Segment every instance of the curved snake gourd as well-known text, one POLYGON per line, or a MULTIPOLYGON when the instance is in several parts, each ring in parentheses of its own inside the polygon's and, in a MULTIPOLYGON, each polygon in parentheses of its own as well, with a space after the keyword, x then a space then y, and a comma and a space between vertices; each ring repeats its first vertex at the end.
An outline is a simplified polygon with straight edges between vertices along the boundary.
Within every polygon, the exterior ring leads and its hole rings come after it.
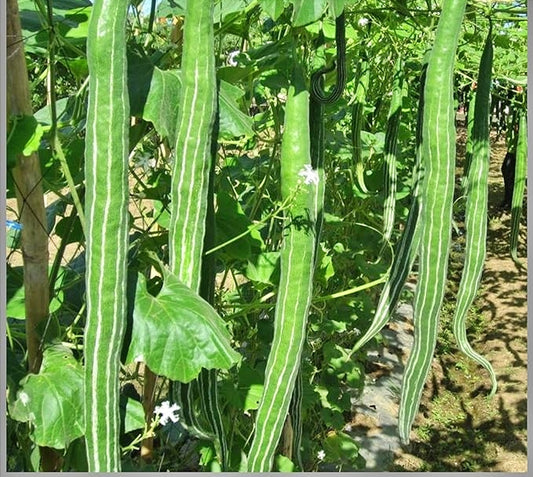
POLYGON ((475 298, 481 278, 486 251, 488 204, 488 188, 490 153, 490 93, 492 73, 493 50, 492 43, 492 28, 490 28, 483 51, 479 68, 472 129, 472 152, 468 166, 467 191, 467 197, 465 217, 466 236, 465 255, 465 262, 457 296, 456 309, 453 321, 453 330, 460 350, 487 369, 490 375, 492 386, 490 396, 495 394, 497 387, 496 376, 490 363, 483 357, 474 351, 467 339, 466 326, 467 312, 475 298))

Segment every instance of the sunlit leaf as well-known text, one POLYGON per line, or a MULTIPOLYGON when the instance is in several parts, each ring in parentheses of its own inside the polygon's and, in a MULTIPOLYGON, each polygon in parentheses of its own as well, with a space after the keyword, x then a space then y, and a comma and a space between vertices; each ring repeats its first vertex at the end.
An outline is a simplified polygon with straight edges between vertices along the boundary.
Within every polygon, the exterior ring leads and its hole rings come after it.
POLYGON ((292 22, 294 26, 301 26, 318 20, 324 12, 325 8, 325 0, 292 0, 294 7, 292 17, 292 22))
POLYGON ((181 79, 179 71, 165 71, 158 68, 154 67, 149 90, 143 112, 143 119, 151 121, 159 135, 168 138, 170 143, 173 144, 175 140, 175 131, 178 113, 178 99, 180 95, 181 87, 181 79))
POLYGON ((279 266, 279 252, 263 252, 249 260, 245 272, 247 278, 253 281, 268 284, 275 284, 276 280, 273 279, 274 273, 279 266))
POLYGON ((325 461, 338 464, 353 464, 360 462, 359 451, 359 447, 352 437, 347 434, 340 432, 331 431, 323 442, 323 449, 325 453, 325 461))
POLYGON ((21 383, 21 388, 17 394, 17 399, 10 409, 11 418, 23 422, 29 421, 35 429, 31 437, 38 445, 60 449, 64 449, 74 440, 84 434, 83 407, 83 370, 69 349, 61 345, 57 345, 44 350, 42 365, 39 374, 29 374, 21 383))
POLYGON ((14 166, 19 155, 28 156, 38 150, 41 138, 44 131, 43 127, 37 121, 34 116, 25 115, 11 118, 10 123, 7 145, 7 160, 10 167, 14 166))
POLYGON ((135 301, 134 318, 131 343, 128 352, 127 362, 144 361, 154 373, 181 382, 189 382, 198 376, 202 368, 211 369, 229 369, 240 360, 240 355, 231 348, 230 336, 224 322, 211 305, 177 279, 175 275, 165 271, 164 284, 157 297, 150 295, 146 288, 146 282, 143 276, 139 275, 135 301))
POLYGON ((283 11, 286 5, 286 1, 282 0, 262 0, 260 1, 262 9, 274 20, 277 20, 283 11))

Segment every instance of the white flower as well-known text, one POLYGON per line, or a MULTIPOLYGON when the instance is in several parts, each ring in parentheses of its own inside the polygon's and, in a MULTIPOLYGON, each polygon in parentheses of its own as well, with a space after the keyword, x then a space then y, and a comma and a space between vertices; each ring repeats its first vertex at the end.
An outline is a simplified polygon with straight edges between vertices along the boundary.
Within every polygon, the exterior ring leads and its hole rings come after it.
POLYGON ((318 184, 319 180, 318 172, 312 168, 311 164, 307 164, 299 171, 298 175, 304 178, 304 183, 308 185, 312 183, 316 185, 318 184))
POLYGON ((138 167, 142 167, 145 173, 149 171, 151 169, 155 168, 156 164, 156 162, 155 158, 149 157, 151 156, 147 153, 142 153, 134 159, 135 165, 138 167))
POLYGON ((352 430, 352 425, 348 423, 348 425, 347 423, 344 427, 344 430, 347 432, 351 432, 352 430))
POLYGON ((174 423, 178 422, 180 416, 175 413, 181 408, 176 403, 170 405, 169 401, 163 401, 160 406, 156 406, 154 410, 154 414, 160 414, 160 422, 163 426, 168 422, 169 418, 174 423))
POLYGON ((369 23, 369 19, 364 17, 358 20, 358 24, 360 27, 364 27, 365 26, 369 23))
POLYGON ((239 55, 241 53, 240 50, 236 50, 229 53, 227 60, 227 63, 231 66, 237 66, 238 64, 238 63, 235 59, 235 57, 239 55))
POLYGON ((325 455, 326 455, 324 450, 320 450, 317 454, 317 458, 321 461, 323 461, 325 457, 325 455))
POLYGON ((27 393, 23 391, 19 393, 19 398, 22 404, 25 405, 30 401, 30 399, 27 393))

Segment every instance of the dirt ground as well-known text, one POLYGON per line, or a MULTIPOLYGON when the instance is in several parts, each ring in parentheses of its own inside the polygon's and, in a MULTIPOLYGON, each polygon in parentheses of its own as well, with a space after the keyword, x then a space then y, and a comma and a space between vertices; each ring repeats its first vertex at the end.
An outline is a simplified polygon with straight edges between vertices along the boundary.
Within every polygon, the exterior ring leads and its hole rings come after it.
MULTIPOLYGON (((397 453, 391 471, 479 471, 527 472, 527 269, 519 270, 510 257, 509 246, 511 214, 500 207, 504 190, 500 167, 506 152, 504 140, 493 137, 489 186, 489 213, 487 255, 479 296, 475 303, 476 315, 469 321, 479 323, 471 337, 472 346, 492 363, 498 380, 498 391, 492 400, 487 399, 490 383, 486 372, 455 349, 437 354, 423 397, 419 416, 414 422, 412 442, 397 453)), ((518 254, 526 268, 526 212, 524 207, 518 254)), ((464 150, 464 133, 458 137, 458 154, 464 150)))

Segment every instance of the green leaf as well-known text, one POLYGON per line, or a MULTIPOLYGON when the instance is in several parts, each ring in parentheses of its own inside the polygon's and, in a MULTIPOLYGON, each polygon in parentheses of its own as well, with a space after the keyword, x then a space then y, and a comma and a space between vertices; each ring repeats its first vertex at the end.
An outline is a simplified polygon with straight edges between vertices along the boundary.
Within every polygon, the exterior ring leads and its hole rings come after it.
MULTIPOLYGON (((53 0, 53 23, 56 35, 63 36, 62 44, 68 40, 76 43, 78 47, 83 47, 86 41, 88 20, 90 16, 92 5, 89 0, 53 0)), ((49 42, 48 31, 43 25, 44 19, 34 0, 22 0, 18 1, 21 22, 22 36, 24 39, 24 46, 26 53, 46 54, 49 42)))
MULTIPOLYGON (((178 70, 166 71, 153 66, 147 58, 134 57, 136 62, 144 66, 145 72, 143 76, 145 82, 149 80, 149 85, 148 89, 139 82, 137 67, 136 72, 130 71, 130 77, 136 76, 136 84, 131 87, 137 110, 141 108, 143 119, 152 122, 158 134, 168 138, 170 143, 175 143, 175 127, 178 115, 178 99, 181 93, 181 72, 178 70), (149 78, 150 68, 152 73, 149 78)), ((220 82, 220 116, 219 135, 223 138, 231 138, 243 136, 253 136, 254 132, 252 128, 253 119, 242 112, 238 106, 238 100, 245 94, 241 89, 225 81, 220 82)))
POLYGON ((294 7, 292 17, 291 19, 293 26, 302 26, 313 22, 319 19, 322 15, 325 9, 325 0, 292 0, 294 7))
POLYGON ((252 281, 272 285, 278 280, 273 279, 273 276, 276 270, 279 270, 279 252, 265 252, 258 255, 255 255, 252 260, 249 260, 245 272, 245 276, 252 281))
POLYGON ((30 374, 21 383, 21 388, 17 394, 17 399, 10 410, 11 418, 23 422, 30 421, 34 428, 32 438, 37 445, 61 449, 67 448, 70 443, 84 434, 83 407, 83 369, 74 357, 69 349, 61 345, 58 345, 45 349, 41 369, 38 375, 30 374))
POLYGON ((324 441, 323 445, 323 449, 325 452, 325 461, 328 462, 338 464, 355 464, 360 461, 359 454, 359 448, 354 439, 345 433, 332 431, 328 435, 324 441))
POLYGON ((334 18, 338 17, 342 12, 344 8, 344 5, 345 1, 343 0, 328 0, 329 10, 330 15, 334 18))
POLYGON ((380 131, 374 134, 366 131, 361 131, 361 139, 364 145, 374 150, 374 153, 378 154, 382 153, 384 148, 385 142, 385 133, 380 131))
POLYGON ((220 66, 217 71, 217 77, 222 80, 233 83, 236 83, 247 79, 253 75, 256 69, 252 66, 239 67, 227 66, 220 66))
POLYGON ((220 19, 224 20, 229 15, 236 13, 242 13, 249 5, 253 1, 249 0, 230 0, 232 1, 215 2, 213 17, 215 20, 220 19))
POLYGON ((7 386, 6 401, 10 406, 15 402, 16 394, 20 387, 20 381, 26 376, 27 372, 26 368, 22 361, 24 357, 17 355, 10 347, 6 347, 6 382, 7 386))
POLYGON ((286 5, 286 1, 282 0, 262 0, 260 1, 262 9, 274 20, 277 20, 282 13, 286 5))
POLYGON ((43 127, 39 124, 34 116, 26 115, 12 117, 10 121, 9 134, 7 144, 7 153, 8 167, 14 167, 16 164, 17 156, 21 155, 28 156, 38 150, 40 142, 44 131, 43 127))
POLYGON ((239 370, 238 387, 238 391, 244 398, 242 409, 244 411, 255 410, 257 409, 263 392, 264 372, 260 372, 244 364, 239 370))
POLYGON ((157 297, 150 295, 146 288, 146 282, 143 276, 139 275, 136 292, 132 338, 128 353, 127 361, 143 361, 157 374, 162 375, 174 380, 186 383, 197 377, 202 368, 211 369, 229 369, 240 360, 240 355, 231 348, 230 343, 231 337, 225 326, 224 322, 211 305, 177 279, 175 275, 165 270, 164 284, 157 297))
POLYGON ((172 145, 175 141, 175 132, 178 114, 178 99, 180 95, 181 87, 181 76, 179 71, 165 71, 158 68, 154 67, 149 90, 143 112, 143 119, 152 122, 158 134, 169 139, 172 145))
MULTIPOLYGON (((56 116, 58 120, 62 119, 63 115, 69 115, 69 106, 71 106, 73 101, 73 97, 63 97, 65 98, 58 99, 55 104, 56 108, 56 116)), ((45 126, 50 126, 52 123, 50 108, 48 105, 46 105, 34 113, 35 119, 41 124, 45 126)))
POLYGON ((243 136, 249 137, 255 135, 252 127, 253 119, 241 111, 238 106, 238 100, 244 95, 244 91, 237 87, 225 81, 220 81, 220 87, 219 100, 220 114, 219 135, 223 138, 231 138, 243 136))
POLYGON ((175 15, 185 15, 186 0, 162 0, 157 7, 156 12, 157 17, 167 17, 175 15))
POLYGON ((59 220, 55 226, 55 232, 57 236, 63 239, 66 244, 81 242, 84 240, 83 230, 80 222, 79 215, 73 218, 69 217, 64 217, 59 220))
MULTIPOLYGON (((246 233, 253 224, 245 214, 240 205, 235 199, 225 192, 218 192, 216 200, 217 204, 216 217, 216 235, 217 245, 223 244, 241 234, 246 233)), ((252 231, 223 247, 220 251, 226 257, 242 260, 246 260, 252 255, 252 251, 259 252, 263 245, 263 241, 257 229, 252 231)))
POLYGON ((154 207, 154 216, 158 224, 165 229, 169 229, 170 217, 170 213, 168 209, 168 205, 165 205, 161 200, 153 199, 154 207))
POLYGON ((281 472, 285 472, 287 473, 292 472, 295 470, 295 466, 293 462, 287 457, 283 455, 276 455, 275 460, 275 470, 281 472))
POLYGON ((127 433, 139 429, 143 429, 145 424, 145 420, 144 411, 142 404, 138 401, 134 399, 128 397, 125 407, 125 427, 124 432, 127 433))
POLYGON ((318 261, 320 264, 315 273, 315 278, 327 286, 328 280, 335 275, 335 269, 333 263, 333 257, 326 252, 322 247, 318 249, 318 261))
MULTIPOLYGON (((157 91, 157 82, 152 86, 152 78, 156 67, 150 58, 143 51, 138 48, 131 47, 127 49, 128 85, 128 92, 130 107, 130 114, 133 116, 143 117, 144 108, 152 87, 157 91)), ((157 92, 153 94, 157 97, 157 92)))
MULTIPOLYGON (((7 294, 6 317, 24 320, 26 315, 25 306, 25 293, 23 283, 23 266, 19 266, 15 267, 7 267, 7 294)), ((59 291, 53 298, 50 304, 49 311, 51 314, 60 308, 63 301, 63 292, 59 291)), ((56 287, 60 288, 62 286, 58 279, 56 287)), ((52 270, 50 266, 48 270, 52 270)), ((60 274, 61 278, 64 275, 60 274)))
POLYGON ((221 386, 220 390, 224 400, 240 411, 245 412, 257 409, 263 392, 264 373, 264 369, 256 369, 251 367, 244 362, 240 367, 238 373, 237 382, 233 381, 225 381, 221 386))

